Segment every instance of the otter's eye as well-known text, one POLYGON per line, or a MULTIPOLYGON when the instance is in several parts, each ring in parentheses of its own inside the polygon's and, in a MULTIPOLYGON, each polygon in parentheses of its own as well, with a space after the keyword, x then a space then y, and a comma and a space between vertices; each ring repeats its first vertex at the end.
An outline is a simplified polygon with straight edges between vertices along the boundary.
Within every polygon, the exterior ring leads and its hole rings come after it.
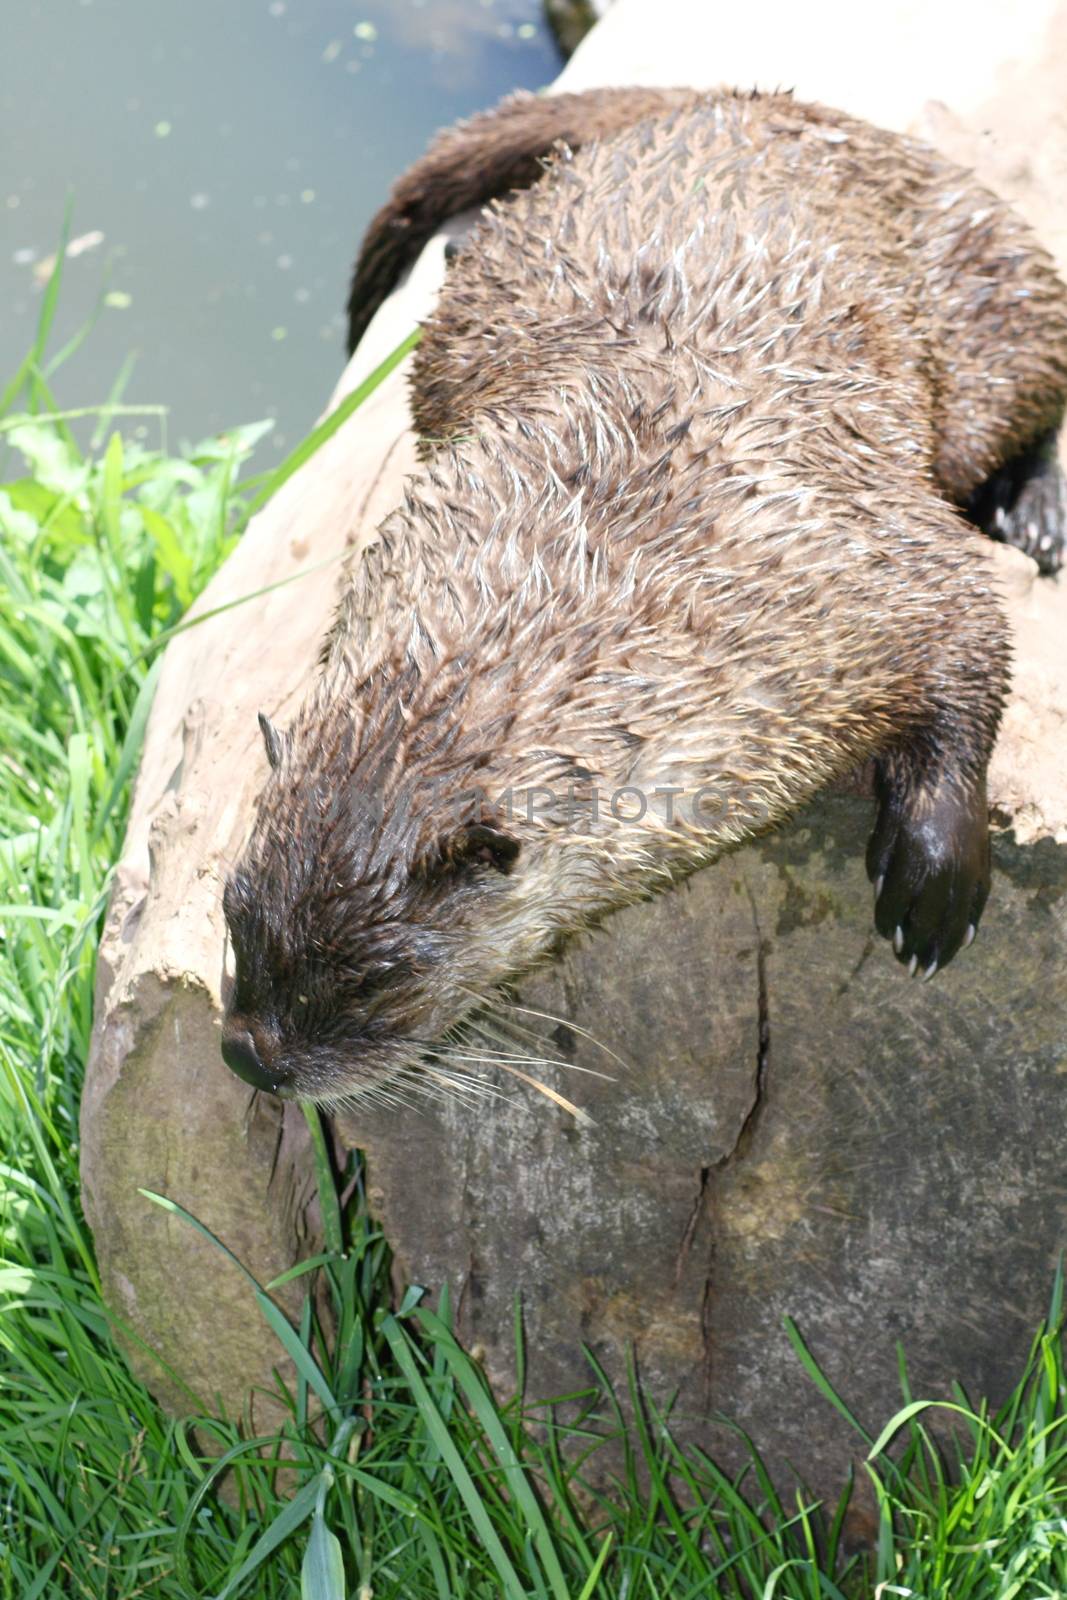
POLYGON ((488 866, 505 875, 509 873, 520 851, 519 840, 500 829, 484 824, 473 824, 460 831, 454 845, 454 856, 466 864, 488 866))
POLYGON ((520 841, 501 829, 482 822, 461 828, 456 834, 441 839, 437 861, 432 865, 437 872, 446 872, 475 867, 487 867, 506 876, 510 872, 520 851, 520 841))
POLYGON ((483 822, 476 822, 470 827, 466 827, 459 838, 459 853, 464 861, 470 861, 470 866, 491 867, 498 872, 510 872, 518 855, 518 840, 497 827, 491 827, 483 822))

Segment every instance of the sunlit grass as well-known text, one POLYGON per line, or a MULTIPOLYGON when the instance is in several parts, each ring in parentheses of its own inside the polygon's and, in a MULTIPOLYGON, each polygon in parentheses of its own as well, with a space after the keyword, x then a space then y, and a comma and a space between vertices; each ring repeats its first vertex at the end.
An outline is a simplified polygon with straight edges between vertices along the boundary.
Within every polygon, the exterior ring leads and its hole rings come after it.
MULTIPOLYGON (((388 1251, 357 1196, 343 1217, 323 1176, 328 1252, 318 1263, 334 1313, 328 1338, 308 1302, 299 1328, 276 1317, 264 1333, 286 1347, 300 1374, 286 1427, 270 1440, 242 1440, 231 1425, 205 1417, 184 1425, 168 1420, 130 1374, 112 1339, 78 1197, 77 1104, 91 1027, 94 953, 154 683, 159 646, 234 543, 250 508, 313 449, 320 433, 267 483, 239 478, 259 429, 242 428, 175 455, 122 437, 122 407, 76 416, 58 411, 45 352, 59 274, 45 296, 39 341, 6 393, 0 420, 0 1384, 0 1595, 113 1597, 294 1596, 312 1597, 622 1600, 724 1596, 732 1600, 832 1600, 879 1594, 977 1600, 1067 1595, 1067 1458, 1060 1280, 1017 1391, 996 1415, 957 1396, 955 1444, 904 1388, 904 1408, 879 1437, 864 1436, 882 1527, 870 1559, 847 1558, 841 1547, 842 1506, 819 1507, 772 1484, 755 1453, 744 1475, 730 1478, 699 1452, 676 1447, 666 1420, 630 1393, 625 1414, 591 1367, 589 1392, 534 1411, 538 1426, 524 1429, 521 1403, 500 1406, 450 1331, 447 1298, 435 1316, 413 1295, 391 1310, 388 1251), (611 1491, 589 1486, 586 1457, 613 1435, 617 1475, 611 1491)), ((813 1403, 844 1407, 792 1332, 799 1374, 807 1367, 813 1403)))

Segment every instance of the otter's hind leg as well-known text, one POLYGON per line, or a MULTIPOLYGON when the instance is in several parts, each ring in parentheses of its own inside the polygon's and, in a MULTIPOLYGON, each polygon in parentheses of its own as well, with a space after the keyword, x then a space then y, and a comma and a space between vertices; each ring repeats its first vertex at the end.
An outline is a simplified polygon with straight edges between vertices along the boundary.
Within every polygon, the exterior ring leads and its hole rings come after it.
POLYGON ((930 175, 918 201, 912 243, 917 255, 915 279, 931 369, 937 438, 935 474, 944 493, 987 532, 1022 546, 1056 538, 1052 526, 1060 491, 1045 451, 1067 407, 1067 292, 1052 263, 1023 220, 968 175, 930 155, 930 175), (1040 523, 1035 540, 1028 531, 1031 522, 1040 523))
POLYGON ((1034 559, 1040 571, 1048 576, 1058 571, 1064 562, 1067 545, 1067 486, 1057 453, 1058 434, 1054 431, 993 474, 971 495, 964 509, 971 521, 990 537, 1015 547, 1034 559))

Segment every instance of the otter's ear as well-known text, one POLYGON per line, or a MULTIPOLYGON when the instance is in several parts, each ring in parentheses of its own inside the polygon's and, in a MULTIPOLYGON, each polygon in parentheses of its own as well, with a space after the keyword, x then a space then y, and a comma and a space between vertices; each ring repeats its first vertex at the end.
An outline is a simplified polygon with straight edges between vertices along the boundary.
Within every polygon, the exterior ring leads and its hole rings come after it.
POLYGON ((264 740, 268 762, 272 769, 277 768, 281 760, 284 748, 284 737, 264 713, 260 712, 258 716, 258 721, 264 740))
POLYGON ((473 823, 462 828, 446 842, 443 858, 450 866, 487 866, 506 876, 510 872, 520 852, 520 841, 502 829, 485 823, 473 823))

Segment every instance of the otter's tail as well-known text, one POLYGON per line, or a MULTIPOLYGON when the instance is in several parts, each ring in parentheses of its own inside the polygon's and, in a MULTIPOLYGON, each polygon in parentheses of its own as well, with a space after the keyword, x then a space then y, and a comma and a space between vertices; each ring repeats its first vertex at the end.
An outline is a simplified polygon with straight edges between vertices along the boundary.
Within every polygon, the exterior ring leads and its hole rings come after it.
POLYGON ((355 267, 347 308, 349 321, 348 350, 350 355, 373 315, 427 239, 451 216, 536 181, 551 147, 561 142, 574 150, 591 140, 607 138, 646 118, 664 113, 695 99, 694 90, 625 88, 544 97, 521 92, 508 97, 494 108, 437 135, 421 159, 403 174, 367 229, 355 267))

